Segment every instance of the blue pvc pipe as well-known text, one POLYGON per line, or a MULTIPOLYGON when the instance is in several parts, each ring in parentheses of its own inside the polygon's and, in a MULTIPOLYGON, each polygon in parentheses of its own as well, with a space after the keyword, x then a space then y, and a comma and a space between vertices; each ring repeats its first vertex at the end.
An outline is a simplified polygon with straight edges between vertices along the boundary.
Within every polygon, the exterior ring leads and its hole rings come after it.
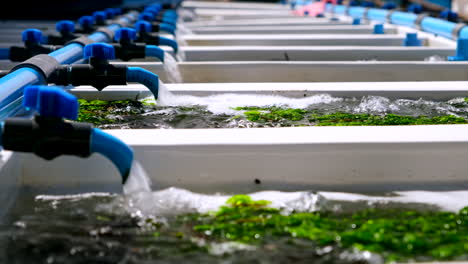
POLYGON ((31 68, 21 68, 7 75, 0 79, 0 112, 2 112, 4 108, 23 95, 23 91, 25 86, 29 85, 38 84, 45 84, 45 80, 43 79, 42 75, 35 70, 31 68))
POLYGON ((432 33, 440 35, 450 39, 452 38, 452 32, 454 28, 455 28, 457 24, 452 22, 446 21, 440 19, 429 17, 425 17, 427 18, 423 18, 421 22, 421 26, 422 30, 432 33))
POLYGON ((149 71, 139 67, 128 67, 127 70, 126 77, 126 81, 129 82, 134 82, 142 84, 146 86, 153 94, 156 100, 158 98, 159 86, 159 77, 155 74, 149 71))
POLYGON ((336 14, 340 14, 345 15, 347 11, 347 8, 349 7, 342 5, 336 5, 334 9, 334 13, 336 14))
POLYGON ((122 179, 122 184, 125 184, 130 172, 133 161, 133 150, 127 145, 119 139, 109 134, 108 134, 97 128, 94 128, 91 135, 91 145, 90 147, 91 153, 97 153, 101 154, 110 160, 118 169, 121 175, 122 179))
POLYGON ((353 18, 364 18, 364 13, 365 15, 366 8, 362 7, 351 7, 348 12, 349 16, 351 16, 353 18))
POLYGON ((159 26, 160 31, 167 32, 173 35, 175 35, 176 28, 173 26, 169 24, 163 23, 162 22, 159 26))
POLYGON ((390 17, 390 22, 393 24, 402 25, 411 27, 415 27, 415 23, 418 16, 418 15, 411 13, 395 11, 395 12, 392 13, 390 17))
POLYGON ((164 50, 158 47, 159 46, 151 45, 147 45, 145 49, 145 56, 150 57, 154 57, 158 58, 161 62, 164 62, 164 50))
MULTIPOLYGON (((22 97, 23 93, 24 87, 28 85, 41 84, 46 84, 46 80, 44 80, 41 74, 32 68, 21 68, 7 75, 0 79, 0 120, 13 115, 16 113, 14 109, 7 107, 17 100, 22 97)), ((82 58, 83 52, 83 47, 79 44, 74 43, 48 54, 57 60, 61 64, 67 64, 72 63, 82 58)), ((89 38, 96 42, 107 42, 111 41, 105 33, 97 32, 90 35, 89 38)), ((122 22, 129 23, 132 21, 129 17, 135 17, 135 14, 129 14, 128 17, 123 17, 118 21, 122 22)), ((108 29, 115 31, 119 29, 121 25, 115 24, 108 26, 108 29)))
POLYGON ((328 12, 332 13, 333 11, 334 5, 329 3, 327 3, 325 8, 326 12, 328 12))
POLYGON ((9 58, 9 53, 10 49, 8 48, 0 48, 0 60, 8 60, 9 58))
POLYGON ((372 8, 368 10, 367 17, 368 19, 377 21, 382 22, 386 22, 388 13, 389 13, 388 10, 385 10, 372 8))
POLYGON ((174 51, 174 53, 177 53, 178 51, 178 45, 176 41, 165 37, 161 37, 160 35, 159 40, 159 45, 168 46, 172 47, 174 51))

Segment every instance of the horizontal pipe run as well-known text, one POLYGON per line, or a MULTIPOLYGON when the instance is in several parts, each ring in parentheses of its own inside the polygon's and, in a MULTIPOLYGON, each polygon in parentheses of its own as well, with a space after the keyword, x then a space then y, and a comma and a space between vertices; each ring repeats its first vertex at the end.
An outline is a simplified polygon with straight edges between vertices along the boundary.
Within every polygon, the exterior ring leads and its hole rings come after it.
MULTIPOLYGON (((41 74, 33 68, 21 68, 7 75, 0 79, 0 109, 1 117, 4 118, 15 114, 17 109, 11 109, 6 107, 16 101, 22 97, 24 88, 26 85, 39 84, 45 84, 46 82, 41 74)), ((49 55, 55 59, 61 64, 69 64, 77 61, 82 58, 83 46, 75 42, 64 47, 49 54, 49 55)), ((89 38, 96 42, 108 42, 112 40, 105 34, 101 32, 97 32, 90 35, 89 38)), ((130 23, 137 13, 130 13, 130 14, 123 16, 119 19, 119 22, 126 24, 130 23)), ((114 32, 120 28, 120 24, 112 24, 106 28, 114 32)))
POLYGON ((367 19, 368 19, 381 22, 387 22, 388 10, 378 9, 372 8, 368 10, 367 15, 367 19))
POLYGON ((349 7, 342 5, 336 5, 334 9, 334 13, 337 14, 345 15, 347 11, 347 8, 349 7))
POLYGON ((366 8, 362 7, 351 7, 348 12, 348 15, 354 18, 365 18, 366 8))
POLYGON ((421 27, 424 31, 436 34, 443 36, 447 38, 453 38, 452 33, 457 24, 452 22, 446 21, 440 19, 429 17, 427 17, 421 20, 421 27))
POLYGON ((393 24, 406 26, 410 27, 414 27, 416 26, 415 23, 418 17, 418 15, 405 12, 401 12, 395 11, 397 12, 393 12, 390 17, 390 22, 393 24))

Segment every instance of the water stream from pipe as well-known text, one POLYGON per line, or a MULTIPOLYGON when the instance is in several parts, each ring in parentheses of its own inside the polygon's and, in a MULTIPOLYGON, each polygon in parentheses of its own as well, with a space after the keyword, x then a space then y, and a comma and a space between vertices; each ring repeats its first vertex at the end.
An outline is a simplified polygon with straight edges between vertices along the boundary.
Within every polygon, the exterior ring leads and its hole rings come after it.
POLYGON ((180 70, 178 66, 178 62, 176 60, 170 53, 166 52, 164 54, 164 61, 163 66, 167 77, 169 82, 172 83, 179 83, 183 82, 182 76, 180 70))

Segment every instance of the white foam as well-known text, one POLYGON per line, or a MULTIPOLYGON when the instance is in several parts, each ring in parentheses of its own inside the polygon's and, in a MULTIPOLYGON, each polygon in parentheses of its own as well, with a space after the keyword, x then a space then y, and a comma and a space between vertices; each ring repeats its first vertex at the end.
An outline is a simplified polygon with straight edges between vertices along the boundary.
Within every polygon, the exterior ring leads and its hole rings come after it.
POLYGON ((207 110, 215 114, 236 114, 238 111, 232 109, 236 107, 249 106, 265 107, 268 106, 280 106, 294 108, 305 108, 312 105, 319 104, 324 104, 343 101, 343 98, 332 97, 328 94, 323 94, 300 98, 294 98, 272 95, 271 96, 265 95, 222 94, 203 97, 183 95, 175 95, 169 91, 165 85, 161 83, 159 89, 159 93, 158 104, 162 106, 194 106, 198 105, 207 106, 207 110))

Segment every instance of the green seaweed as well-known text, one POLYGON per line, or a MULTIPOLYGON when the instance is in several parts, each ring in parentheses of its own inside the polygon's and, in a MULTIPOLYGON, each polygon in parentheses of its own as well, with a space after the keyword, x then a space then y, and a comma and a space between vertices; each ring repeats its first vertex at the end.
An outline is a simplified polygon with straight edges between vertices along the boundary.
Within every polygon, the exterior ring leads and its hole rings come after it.
POLYGON ((247 120, 258 123, 271 122, 276 122, 284 120, 291 121, 303 121, 295 125, 337 126, 383 126, 406 125, 419 125, 442 124, 467 124, 468 122, 465 118, 449 115, 429 117, 425 116, 408 116, 392 114, 373 115, 369 114, 359 114, 339 112, 330 114, 323 114, 319 113, 315 110, 311 110, 290 108, 268 107, 237 107, 232 109, 239 111, 245 111, 243 114, 247 120), (303 122, 311 122, 306 124, 303 122))
POLYGON ((237 195, 227 200, 227 205, 223 206, 216 212, 192 216, 196 223, 192 230, 215 239, 233 241, 251 244, 261 244, 268 240, 286 237, 311 240, 320 246, 331 245, 346 249, 355 248, 359 250, 380 253, 388 261, 405 261, 418 259, 445 260, 453 260, 459 258, 468 258, 468 206, 457 212, 417 211, 410 211, 399 209, 368 209, 351 213, 314 212, 310 213, 299 212, 288 215, 283 214, 279 209, 268 208, 269 201, 254 201, 247 195, 237 195))
POLYGON ((150 106, 150 104, 141 101, 131 100, 108 101, 96 100, 88 101, 83 99, 79 99, 79 112, 77 121, 81 122, 85 122, 92 123, 96 125, 109 124, 115 123, 117 121, 110 116, 112 115, 133 115, 138 114, 142 112, 145 106, 150 106))
POLYGON ((315 125, 320 126, 383 126, 406 125, 419 125, 442 124, 466 124, 468 121, 464 118, 451 115, 430 117, 424 116, 412 117, 414 116, 404 116, 392 114, 380 115, 359 114, 339 113, 333 113, 335 114, 324 115, 312 114, 309 118, 309 122, 315 122, 315 125))

